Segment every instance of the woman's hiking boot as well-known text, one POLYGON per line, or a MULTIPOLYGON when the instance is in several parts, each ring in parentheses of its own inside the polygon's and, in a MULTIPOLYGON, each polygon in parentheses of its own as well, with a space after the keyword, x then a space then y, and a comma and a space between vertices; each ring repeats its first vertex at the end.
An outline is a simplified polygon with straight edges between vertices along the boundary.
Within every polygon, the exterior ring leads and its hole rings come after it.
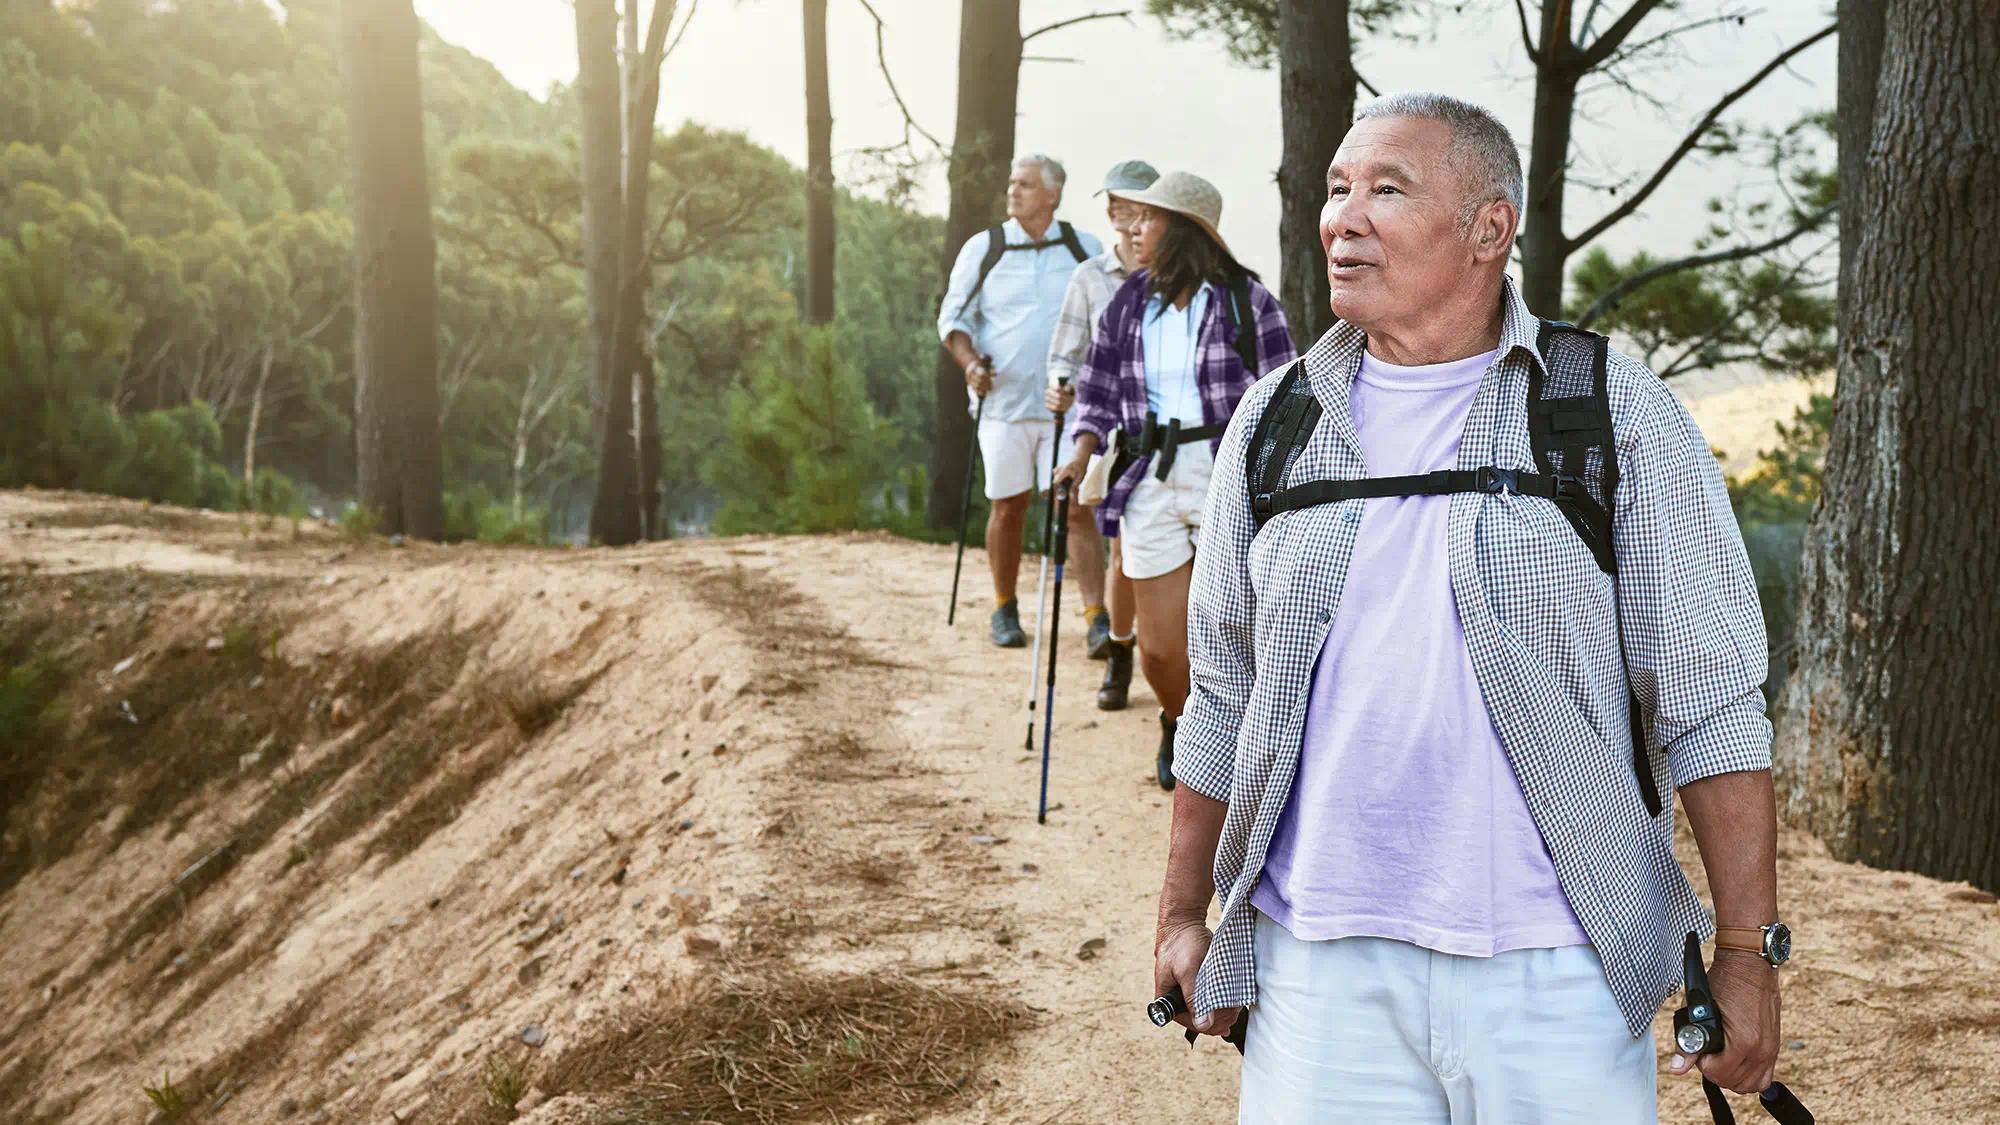
POLYGON ((991 641, 995 646, 1009 648, 1025 647, 1027 639, 1020 622, 1017 599, 1010 599, 993 611, 990 620, 991 641))
POLYGON ((1094 660, 1107 660, 1111 643, 1111 629, 1109 612, 1105 610, 1101 610, 1089 616, 1086 637, 1087 658, 1094 660))
POLYGON ((1133 672, 1135 641, 1112 641, 1107 642, 1106 666, 1102 682, 1097 694, 1097 708, 1104 711, 1119 711, 1126 707, 1133 672))

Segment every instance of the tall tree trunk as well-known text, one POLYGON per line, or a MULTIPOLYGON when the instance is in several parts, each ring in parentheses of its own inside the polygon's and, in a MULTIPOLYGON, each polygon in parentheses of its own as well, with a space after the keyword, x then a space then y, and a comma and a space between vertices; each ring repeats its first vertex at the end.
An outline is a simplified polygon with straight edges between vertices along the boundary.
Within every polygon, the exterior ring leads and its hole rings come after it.
POLYGON ((1839 226, 1838 322, 1844 331, 1854 313, 1850 300, 1858 293, 1851 271, 1858 258, 1858 244, 1868 210, 1863 197, 1866 188, 1868 148, 1872 137, 1885 31, 1886 7, 1881 0, 1840 0, 1838 10, 1836 118, 1837 174, 1844 217, 1839 226))
POLYGON ((246 424, 242 477, 243 481, 243 499, 246 507, 255 505, 254 479, 256 468, 256 453, 264 399, 270 373, 274 364, 274 350, 268 345, 264 351, 260 366, 259 375, 254 388, 246 424))
POLYGON ((834 216, 835 187, 831 161, 832 117, 828 84, 827 31, 827 0, 803 0, 807 139, 807 256, 805 294, 805 319, 808 324, 829 324, 834 316, 835 239, 834 216))
POLYGON ((675 0, 655 0, 643 48, 638 40, 638 0, 628 0, 625 21, 622 223, 619 244, 620 293, 614 328, 618 363, 634 389, 632 410, 636 413, 634 490, 640 537, 659 538, 660 490, 659 423, 656 396, 657 371, 647 330, 646 308, 652 269, 648 224, 650 170, 665 40, 676 6, 675 0))
MULTIPOLYGON (((1990 600, 2000 581, 2000 445, 1994 421, 2000 410, 2000 274, 2000 115, 2000 24, 1991 1, 1905 0, 1887 11, 1870 150, 1865 159, 1866 222, 1857 233, 1849 276, 1868 280, 1844 302, 1836 406, 1821 500, 1813 515, 1802 563, 1799 664, 1785 686, 1776 754, 1783 812, 1826 839, 1837 856, 2000 888, 2000 619, 1990 600)), ((1866 82, 1866 67, 1840 75, 1866 82)), ((1841 35, 1870 33, 1865 23, 1841 35)))
POLYGON ((357 476, 360 503, 380 513, 382 531, 438 540, 443 532, 442 471, 438 416, 436 255, 427 184, 418 57, 419 25, 410 0, 346 0, 341 9, 342 55, 355 178, 353 216, 357 476))
MULTIPOLYGON (((955 132, 949 168, 949 204, 938 292, 944 292, 957 251, 974 233, 995 223, 1004 213, 1005 186, 1015 139, 1015 117, 1022 44, 1019 22, 1020 0, 962 0, 955 132)), ((973 434, 962 370, 941 348, 935 369, 936 417, 931 454, 927 513, 930 524, 939 529, 955 527, 960 514, 961 486, 969 464, 973 434)))
POLYGON ((616 325, 619 290, 621 212, 619 80, 615 53, 617 30, 613 0, 575 0, 576 32, 579 67, 577 95, 581 114, 580 133, 584 267, 595 368, 593 410, 598 460, 589 532, 593 541, 611 545, 630 544, 640 537, 640 525, 629 367, 621 366, 616 325))
POLYGON ((1278 7, 1280 92, 1283 142, 1278 182, 1281 195, 1279 292, 1294 341, 1302 352, 1333 324, 1326 267, 1318 232, 1328 165, 1353 120, 1356 80, 1352 64, 1348 0, 1280 0, 1278 7))
POLYGON ((1526 197, 1520 241, 1523 297, 1534 314, 1553 319, 1561 319, 1566 263, 1570 250, 1563 228, 1568 150, 1574 116, 1577 86, 1583 72, 1577 66, 1570 22, 1570 0, 1547 0, 1543 3, 1529 161, 1526 173, 1526 197))

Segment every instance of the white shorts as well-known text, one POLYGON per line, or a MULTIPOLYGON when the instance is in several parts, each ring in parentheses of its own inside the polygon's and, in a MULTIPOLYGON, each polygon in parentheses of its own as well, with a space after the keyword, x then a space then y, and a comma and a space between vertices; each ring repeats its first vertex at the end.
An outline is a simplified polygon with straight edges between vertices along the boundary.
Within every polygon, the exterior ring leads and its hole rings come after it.
POLYGON ((1651 1125, 1657 1121, 1657 1059, 1651 1033, 1634 1038, 1607 983, 1601 961, 1590 945, 1508 951, 1487 959, 1446 954, 1373 936, 1302 942, 1261 912, 1255 922, 1256 993, 1243 1060, 1238 1121, 1263 1125, 1346 1122, 1394 1125, 1651 1125))
POLYGON ((985 480, 984 493, 989 500, 1008 498, 1032 491, 1046 491, 1051 483, 1053 471, 1052 456, 1056 451, 1053 418, 1015 421, 981 420, 978 435, 985 480))
POLYGON ((1118 524, 1122 545, 1122 569, 1127 576, 1138 581, 1165 576, 1191 561, 1198 543, 1204 504, 1213 466, 1213 454, 1206 439, 1180 446, 1166 481, 1159 481, 1154 474, 1156 462, 1148 463, 1147 472, 1131 494, 1118 524))

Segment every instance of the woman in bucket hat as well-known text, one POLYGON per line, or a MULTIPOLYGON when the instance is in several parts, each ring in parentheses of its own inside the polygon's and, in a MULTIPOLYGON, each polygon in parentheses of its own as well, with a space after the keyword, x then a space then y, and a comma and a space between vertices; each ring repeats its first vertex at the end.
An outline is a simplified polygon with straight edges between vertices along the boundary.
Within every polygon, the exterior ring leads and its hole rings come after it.
POLYGON ((1277 299, 1231 253, 1219 230, 1222 198, 1212 183, 1187 172, 1167 172, 1146 189, 1118 193, 1141 207, 1136 230, 1139 269, 1121 286, 1100 320, 1077 385, 1074 457, 1056 473, 1058 484, 1080 480, 1091 456, 1118 437, 1109 486, 1097 512, 1101 531, 1121 538, 1123 572, 1135 582, 1139 633, 1149 638, 1139 664, 1160 705, 1162 734, 1156 758, 1156 780, 1171 790, 1174 732, 1189 690, 1186 626, 1189 581, 1215 449, 1240 398, 1261 373, 1289 363, 1296 353, 1277 299))

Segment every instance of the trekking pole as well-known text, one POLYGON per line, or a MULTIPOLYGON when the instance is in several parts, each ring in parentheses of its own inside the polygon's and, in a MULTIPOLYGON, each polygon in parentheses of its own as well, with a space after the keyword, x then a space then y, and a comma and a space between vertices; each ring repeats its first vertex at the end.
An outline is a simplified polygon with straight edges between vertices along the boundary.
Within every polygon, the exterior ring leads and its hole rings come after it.
POLYGON ((1055 515, 1054 566, 1055 577, 1051 610, 1048 674, 1043 718, 1044 722, 1040 792, 1037 824, 1046 822, 1048 778, 1052 733, 1053 707, 1058 650, 1054 639, 1061 619, 1060 603, 1067 544, 1068 489, 1064 489, 1059 497, 1055 515))
POLYGON ((954 624, 956 604, 969 521, 969 508, 973 484, 975 465, 979 457, 978 432, 982 420, 985 395, 978 395, 975 421, 962 495, 960 523, 958 531, 958 542, 951 596, 947 619, 948 627, 954 624))
POLYGON ((1054 420, 1056 441, 1052 444, 1051 463, 1051 483, 1045 508, 1044 535, 1044 549, 1040 563, 1037 587, 1037 608, 1035 622, 1035 643, 1028 670, 1026 697, 1027 720, 1024 748, 1030 751, 1034 750, 1033 733, 1035 714, 1035 673, 1039 667, 1046 605, 1046 585, 1049 555, 1052 543, 1055 500, 1054 472, 1060 461, 1060 443, 1064 414, 1057 413, 1054 420))

